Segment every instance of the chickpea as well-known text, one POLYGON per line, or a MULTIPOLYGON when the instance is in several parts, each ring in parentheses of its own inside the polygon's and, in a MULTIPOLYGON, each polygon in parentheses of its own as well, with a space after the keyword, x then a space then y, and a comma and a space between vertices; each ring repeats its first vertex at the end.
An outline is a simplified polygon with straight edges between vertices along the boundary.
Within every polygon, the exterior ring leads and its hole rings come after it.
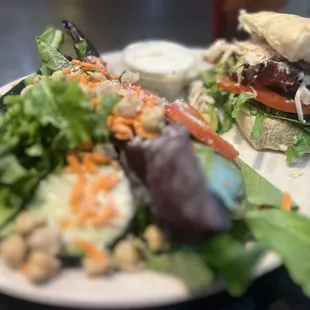
POLYGON ((106 76, 103 73, 99 72, 95 72, 90 71, 86 72, 91 76, 93 80, 98 81, 105 81, 107 80, 106 76))
POLYGON ((132 240, 123 240, 118 243, 115 248, 113 254, 114 261, 117 268, 122 271, 133 271, 137 269, 138 268, 139 260, 140 260, 139 253, 137 248, 132 240))
POLYGON ((141 121, 142 125, 147 132, 156 133, 160 132, 164 125, 164 114, 162 108, 158 107, 154 107, 152 108, 147 108, 144 112, 142 116, 141 121))
POLYGON ((37 211, 27 211, 20 214, 17 219, 15 228, 16 232, 21 234, 22 235, 28 235, 38 227, 42 226, 46 224, 46 220, 44 216, 44 215, 37 211))
POLYGON ((124 73, 123 73, 121 77, 121 81, 127 83, 134 83, 138 82, 140 77, 139 78, 139 73, 130 72, 126 72, 124 73))
POLYGON ((54 80, 59 79, 60 79, 66 76, 66 75, 63 71, 59 70, 54 72, 53 71, 52 77, 54 80))
POLYGON ((82 264, 85 274, 90 277, 98 276, 104 274, 108 272, 112 269, 112 266, 111 261, 109 257, 106 257, 106 260, 102 259, 103 260, 96 260, 90 257, 85 257, 82 263, 82 264))
POLYGON ((103 95, 111 93, 118 93, 119 89, 120 91, 121 86, 119 82, 120 81, 114 80, 110 81, 108 80, 101 83, 96 87, 96 92, 98 96, 101 95, 103 95))
POLYGON ((37 84, 39 82, 43 79, 47 77, 43 75, 38 75, 34 77, 36 78, 33 79, 33 84, 37 84))
POLYGON ((136 116, 139 110, 142 105, 142 102, 135 96, 130 96, 123 98, 116 106, 116 110, 119 115, 125 118, 131 118, 136 116))
POLYGON ((53 254, 57 254, 59 251, 61 247, 61 240, 59 232, 53 229, 45 227, 39 227, 31 233, 27 240, 28 245, 31 250, 40 250, 49 252, 53 254))
POLYGON ((31 85, 28 85, 24 88, 22 90, 20 94, 22 96, 23 96, 33 87, 32 83, 31 85))
POLYGON ((18 235, 12 235, 3 242, 1 246, 1 255, 7 265, 12 268, 18 268, 23 262, 26 256, 27 252, 27 248, 25 243, 22 237, 18 235))
POLYGON ((34 283, 38 283, 45 282, 50 279, 54 277, 59 269, 60 265, 59 261, 52 255, 50 253, 42 251, 33 251, 29 256, 25 264, 24 273, 28 280, 34 283))
POLYGON ((165 245, 165 242, 164 237, 161 231, 157 226, 153 225, 149 225, 146 229, 144 233, 144 238, 150 250, 155 252, 159 251, 163 249, 165 245))

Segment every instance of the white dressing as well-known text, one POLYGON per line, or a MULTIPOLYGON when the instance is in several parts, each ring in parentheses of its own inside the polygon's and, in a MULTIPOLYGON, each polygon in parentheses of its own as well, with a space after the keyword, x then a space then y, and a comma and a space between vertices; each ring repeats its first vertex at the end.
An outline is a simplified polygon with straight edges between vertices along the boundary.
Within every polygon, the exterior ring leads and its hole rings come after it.
POLYGON ((149 41, 145 42, 140 42, 129 45, 123 52, 123 63, 132 70, 148 73, 164 75, 183 73, 191 68, 194 63, 194 57, 192 52, 184 46, 168 41, 149 41))

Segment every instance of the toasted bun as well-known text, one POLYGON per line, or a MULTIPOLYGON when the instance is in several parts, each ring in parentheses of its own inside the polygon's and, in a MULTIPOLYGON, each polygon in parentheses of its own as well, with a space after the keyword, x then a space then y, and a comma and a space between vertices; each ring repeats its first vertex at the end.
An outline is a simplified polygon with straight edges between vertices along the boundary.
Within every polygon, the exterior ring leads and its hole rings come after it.
POLYGON ((294 136, 303 130, 298 127, 293 125, 289 122, 281 120, 266 117, 263 121, 261 138, 257 141, 253 141, 250 136, 255 122, 255 116, 251 115, 247 109, 243 107, 240 112, 236 120, 239 129, 256 150, 268 149, 272 150, 281 151, 285 152, 289 146, 291 146, 294 142, 294 136))
POLYGON ((239 15, 239 26, 249 33, 262 39, 266 40, 269 45, 275 50, 290 61, 295 62, 300 60, 304 60, 310 63, 310 19, 301 17, 296 15, 262 11, 257 13, 247 13, 242 10, 239 15))

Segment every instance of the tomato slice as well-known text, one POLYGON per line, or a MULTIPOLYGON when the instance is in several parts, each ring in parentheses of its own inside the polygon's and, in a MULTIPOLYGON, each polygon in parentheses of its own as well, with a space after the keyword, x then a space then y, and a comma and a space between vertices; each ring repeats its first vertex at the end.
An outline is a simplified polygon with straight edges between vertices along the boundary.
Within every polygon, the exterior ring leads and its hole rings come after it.
MULTIPOLYGON (((232 92, 238 94, 246 92, 253 92, 252 87, 257 93, 257 97, 254 99, 265 105, 275 109, 290 113, 297 113, 295 103, 295 101, 284 97, 270 90, 265 87, 259 85, 255 85, 251 87, 243 85, 238 84, 226 75, 219 75, 217 78, 217 86, 221 89, 225 91, 232 92)), ((302 105, 303 113, 306 114, 310 114, 310 105, 302 105)))
POLYGON ((188 131, 198 140, 204 144, 212 148, 219 153, 228 160, 232 160, 236 158, 239 154, 237 150, 229 143, 217 134, 211 127, 195 109, 191 106, 182 100, 178 100, 174 102, 169 102, 164 105, 164 108, 166 117, 170 119, 180 123, 185 126, 188 131))

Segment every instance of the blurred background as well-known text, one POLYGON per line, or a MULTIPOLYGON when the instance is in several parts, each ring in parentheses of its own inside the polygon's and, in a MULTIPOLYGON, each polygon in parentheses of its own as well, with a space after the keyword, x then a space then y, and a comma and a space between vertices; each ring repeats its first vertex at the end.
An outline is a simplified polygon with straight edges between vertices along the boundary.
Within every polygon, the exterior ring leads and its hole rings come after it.
POLYGON ((248 0, 98 0, 0 0, 0 85, 4 84, 34 71, 40 66, 35 44, 35 36, 40 34, 47 26, 51 25, 61 27, 61 19, 69 19, 76 23, 92 40, 100 52, 122 49, 125 45, 133 41, 154 38, 171 39, 192 46, 207 46, 215 37, 222 36, 229 38, 236 36, 236 15, 240 7, 251 11, 264 10, 275 10, 310 16, 310 0, 262 0, 258 1, 248 0))

